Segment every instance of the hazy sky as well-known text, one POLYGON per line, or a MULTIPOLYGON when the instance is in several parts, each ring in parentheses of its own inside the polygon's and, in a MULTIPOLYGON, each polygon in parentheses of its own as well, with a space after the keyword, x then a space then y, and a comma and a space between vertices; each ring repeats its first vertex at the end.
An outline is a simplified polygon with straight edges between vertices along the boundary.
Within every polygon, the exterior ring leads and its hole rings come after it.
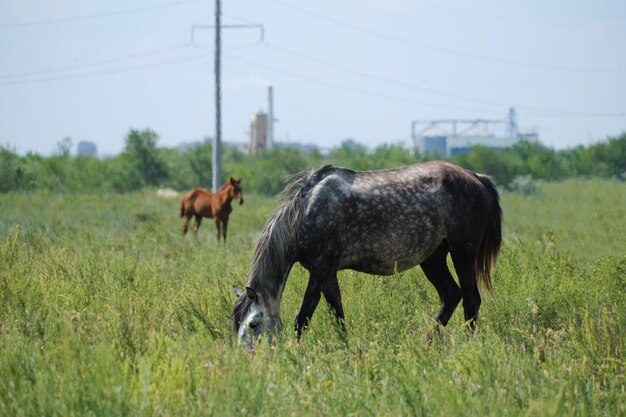
MULTIPOLYGON (((504 118, 510 106, 515 106, 521 130, 538 129, 542 143, 558 148, 593 143, 626 130, 626 1, 622 0, 492 0, 324 0, 312 1, 274 0, 229 0, 222 2, 223 24, 261 23, 266 28, 263 43, 258 29, 223 29, 223 136, 226 141, 246 142, 252 113, 267 109, 267 85, 275 86, 276 140, 333 146, 350 137, 371 147, 384 142, 409 141, 412 120, 438 118, 504 118)), ((0 143, 23 154, 30 150, 49 156, 64 137, 96 142, 101 156, 122 151, 128 130, 151 128, 159 134, 159 145, 172 146, 214 135, 213 30, 200 29, 195 32, 195 45, 191 45, 191 26, 214 23, 214 0, 110 0, 106 1, 0 0, 0 143)))

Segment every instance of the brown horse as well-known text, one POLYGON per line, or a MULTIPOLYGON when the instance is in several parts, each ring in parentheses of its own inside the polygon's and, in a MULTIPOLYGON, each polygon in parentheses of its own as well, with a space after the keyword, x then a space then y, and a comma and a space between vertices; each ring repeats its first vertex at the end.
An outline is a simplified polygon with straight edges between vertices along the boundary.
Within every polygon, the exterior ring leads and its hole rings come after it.
POLYGON ((214 218, 217 231, 218 244, 222 235, 226 244, 227 230, 229 216, 232 210, 231 201, 236 198, 240 205, 243 204, 243 192, 241 186, 241 181, 231 177, 217 192, 213 193, 198 188, 190 191, 182 198, 180 209, 180 217, 186 217, 182 228, 183 236, 188 232, 188 224, 192 216, 195 217, 195 222, 194 233, 198 231, 203 217, 214 218))

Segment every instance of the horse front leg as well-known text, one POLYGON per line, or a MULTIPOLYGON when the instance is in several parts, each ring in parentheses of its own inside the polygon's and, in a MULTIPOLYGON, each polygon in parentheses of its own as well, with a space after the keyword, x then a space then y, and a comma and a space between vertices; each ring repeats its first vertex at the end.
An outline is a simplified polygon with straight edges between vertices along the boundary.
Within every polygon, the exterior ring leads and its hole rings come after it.
POLYGON ((228 223, 228 219, 227 217, 223 219, 222 223, 222 227, 223 241, 224 245, 226 244, 227 230, 228 223))
POLYGON ((326 268, 316 267, 318 268, 312 268, 301 306, 294 323, 294 329, 296 333, 297 340, 300 341, 302 333, 307 327, 319 302, 321 295, 322 287, 329 277, 330 271, 326 268))
POLYGON ((217 233, 217 239, 218 245, 220 240, 221 234, 221 223, 220 218, 216 216, 215 218, 215 222, 217 233))

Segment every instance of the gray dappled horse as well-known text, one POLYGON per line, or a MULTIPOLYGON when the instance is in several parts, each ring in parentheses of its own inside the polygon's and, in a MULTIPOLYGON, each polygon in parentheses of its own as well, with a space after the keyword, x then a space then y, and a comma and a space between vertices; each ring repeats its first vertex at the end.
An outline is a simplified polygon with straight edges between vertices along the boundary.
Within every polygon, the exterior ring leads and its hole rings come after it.
POLYGON ((271 334, 282 329, 280 305, 284 287, 293 264, 298 262, 311 273, 295 323, 298 340, 312 317, 322 293, 343 327, 344 315, 337 275, 337 270, 350 269, 370 274, 389 275, 409 269, 419 264, 439 294, 441 307, 436 317, 437 322, 445 326, 462 298, 466 321, 474 331, 481 300, 477 284, 478 279, 491 291, 490 275, 497 258, 501 243, 501 209, 495 183, 488 177, 443 161, 435 161, 394 169, 361 172, 330 166, 294 176, 283 192, 285 200, 270 217, 255 249, 245 292, 236 289, 238 297, 232 312, 232 325, 240 341, 252 348, 256 337, 265 332, 271 334), (459 279, 460 287, 453 278, 445 262, 449 252, 459 279))

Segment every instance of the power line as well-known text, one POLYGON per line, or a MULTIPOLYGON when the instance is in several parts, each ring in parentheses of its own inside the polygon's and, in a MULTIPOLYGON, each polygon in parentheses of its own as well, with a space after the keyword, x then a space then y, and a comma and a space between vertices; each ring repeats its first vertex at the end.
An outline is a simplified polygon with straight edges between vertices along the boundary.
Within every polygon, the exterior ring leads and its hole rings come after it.
POLYGON ((94 62, 85 64, 61 67, 29 72, 23 73, 0 75, 0 81, 13 78, 22 78, 55 73, 70 71, 115 63, 134 59, 158 54, 169 51, 187 48, 190 44, 180 44, 171 46, 128 55, 94 62))
POLYGON ((271 66, 252 61, 229 54, 224 54, 229 59, 271 71, 294 78, 304 80, 309 82, 326 86, 337 89, 351 92, 375 98, 383 99, 392 101, 408 103, 421 106, 449 108, 454 108, 466 111, 475 111, 475 109, 466 108, 458 106, 441 105, 436 103, 419 101, 411 98, 397 96, 370 91, 333 82, 319 79, 317 78, 288 71, 271 66))
POLYGON ((264 45, 271 49, 278 51, 282 53, 313 62, 324 66, 342 71, 365 78, 390 84, 405 88, 428 93, 445 97, 497 106, 506 106, 507 104, 480 99, 467 97, 418 86, 401 81, 395 80, 389 78, 363 72, 362 71, 338 65, 318 58, 305 55, 295 51, 266 42, 264 45))
POLYGON ((358 32, 389 41, 417 47, 448 55, 459 56, 480 61, 504 65, 547 70, 571 72, 602 73, 626 73, 626 69, 618 68, 601 68, 579 67, 571 67, 533 63, 497 58, 444 48, 388 34, 342 21, 338 19, 297 7, 279 0, 266 0, 290 10, 321 20, 326 21, 335 25, 358 32))
MULTIPOLYGON (((493 106, 502 107, 507 107, 511 103, 506 103, 459 95, 428 88, 416 86, 405 82, 367 73, 350 68, 341 66, 318 58, 309 56, 265 41, 264 45, 271 49, 278 51, 282 53, 313 62, 321 65, 365 78, 382 82, 417 91, 420 91, 439 96, 493 106)), ((612 117, 618 117, 626 114, 618 112, 614 113, 597 113, 580 112, 528 106, 516 106, 516 108, 529 112, 550 113, 562 113, 567 116, 605 116, 608 114, 612 117)))
POLYGON ((241 23, 248 24, 258 24, 255 22, 251 21, 251 20, 236 16, 228 14, 222 13, 222 17, 223 16, 229 19, 231 19, 237 21, 241 23))
MULTIPOLYGON (((321 85, 370 97, 428 107, 435 107, 447 109, 455 109, 465 111, 475 112, 476 108, 470 108, 459 106, 420 101, 407 97, 402 97, 383 93, 375 92, 329 81, 323 80, 313 77, 288 71, 242 58, 229 54, 224 54, 227 58, 290 77, 321 85)), ((528 113, 540 113, 532 116, 545 117, 626 117, 626 112, 576 112, 551 109, 542 109, 520 108, 528 113)))
MULTIPOLYGON (((179 62, 188 62, 207 57, 214 52, 212 49, 206 48, 193 44, 181 44, 172 46, 156 49, 81 65, 62 67, 22 73, 8 74, 0 76, 0 86, 7 85, 17 85, 50 81, 78 79, 87 78, 92 76, 96 76, 120 73, 172 64, 179 62), (69 74, 45 77, 45 75, 58 73, 69 72, 81 69, 103 66, 110 64, 153 55, 169 51, 188 48, 190 46, 196 48, 205 52, 205 53, 191 57, 181 58, 175 58, 167 60, 121 68, 76 74, 69 74)), ((245 44, 224 49, 229 52, 247 49, 254 46, 258 46, 258 42, 245 44)))
POLYGON ((435 1, 421 1, 429 7, 436 8, 454 13, 465 15, 472 15, 480 18, 507 22, 524 25, 531 25, 549 27, 557 27, 572 28, 576 29, 588 27, 601 27, 605 28, 607 24, 587 24, 575 22, 570 23, 566 22, 542 21, 502 15, 483 12, 461 8, 448 6, 435 1))
MULTIPOLYGON (((109 75, 197 60, 209 57, 213 50, 193 44, 180 44, 115 58, 78 66, 73 66, 27 73, 6 75, 0 77, 0 86, 25 84, 64 80, 80 79, 98 76, 109 75), (206 52, 196 56, 170 59, 156 62, 114 69, 75 74, 60 75, 56 76, 11 80, 6 78, 21 78, 98 66, 151 55, 173 50, 190 47, 190 46, 206 52)), ((232 47, 225 50, 228 58, 291 77, 337 89, 372 97, 424 106, 457 109, 467 111, 475 111, 475 109, 451 105, 445 105, 429 102, 420 101, 406 97, 401 97, 370 91, 287 71, 282 69, 258 63, 228 54, 232 52, 258 46, 259 42, 255 42, 232 47)), ((418 91, 423 91, 440 96, 469 101, 501 107, 511 103, 503 103, 462 96, 416 86, 408 83, 371 74, 334 64, 321 59, 309 56, 266 42, 266 46, 277 51, 362 77, 384 82, 418 91)), ((537 117, 626 117, 626 112, 581 112, 524 106, 515 106, 520 110, 533 113, 537 117)))
POLYGON ((18 80, 0 81, 0 86, 13 85, 28 84, 42 82, 88 78, 88 77, 116 74, 142 69, 151 68, 191 61, 207 58, 210 54, 202 54, 196 56, 159 61, 152 63, 114 69, 90 72, 78 74, 73 74, 47 77, 18 80))
POLYGON ((49 25, 53 24, 95 19, 130 14, 138 13, 176 6, 193 2, 197 2, 201 0, 181 0, 174 2, 164 3, 132 9, 121 10, 110 12, 87 15, 69 17, 54 19, 40 20, 25 22, 2 24, 0 24, 0 29, 9 28, 49 25))

